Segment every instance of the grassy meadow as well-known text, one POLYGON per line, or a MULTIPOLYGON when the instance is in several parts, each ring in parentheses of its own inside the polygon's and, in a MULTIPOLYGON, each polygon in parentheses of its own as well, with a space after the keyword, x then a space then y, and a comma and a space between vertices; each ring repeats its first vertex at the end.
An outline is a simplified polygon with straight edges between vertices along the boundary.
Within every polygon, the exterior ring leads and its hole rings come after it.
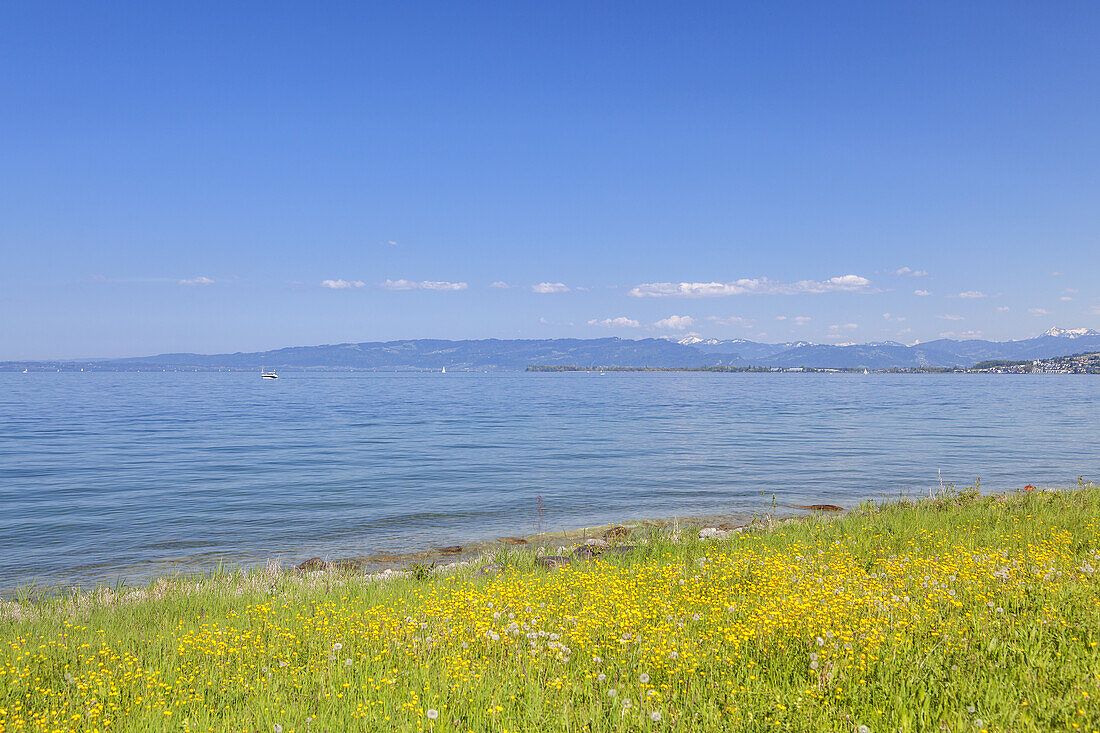
POLYGON ((1074 490, 982 496, 973 491, 951 491, 923 500, 867 505, 840 517, 814 516, 703 542, 694 532, 656 532, 634 550, 548 571, 536 565, 531 551, 498 551, 505 571, 488 575, 471 568, 378 582, 338 571, 303 574, 273 571, 165 579, 137 591, 104 591, 77 598, 29 599, 0 606, 0 731, 560 731, 1023 731, 1100 730, 1100 489, 1085 483, 1074 490))

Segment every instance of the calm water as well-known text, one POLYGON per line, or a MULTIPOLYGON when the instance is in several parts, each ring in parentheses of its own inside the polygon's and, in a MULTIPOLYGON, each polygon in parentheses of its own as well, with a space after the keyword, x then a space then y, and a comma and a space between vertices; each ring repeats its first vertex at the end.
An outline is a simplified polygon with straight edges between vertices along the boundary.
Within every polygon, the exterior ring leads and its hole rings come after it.
POLYGON ((761 490, 783 502, 853 505, 861 499, 934 486, 939 468, 945 481, 970 482, 978 475, 990 490, 1019 488, 1026 483, 1069 485, 1080 475, 1100 479, 1100 378, 1086 376, 850 375, 644 373, 608 374, 285 374, 277 381, 260 380, 256 373, 0 373, 0 589, 28 583, 75 584, 137 580, 183 564, 189 567, 370 554, 415 549, 530 532, 537 520, 536 495, 544 497, 546 526, 556 530, 631 518, 753 513, 766 507, 761 490))

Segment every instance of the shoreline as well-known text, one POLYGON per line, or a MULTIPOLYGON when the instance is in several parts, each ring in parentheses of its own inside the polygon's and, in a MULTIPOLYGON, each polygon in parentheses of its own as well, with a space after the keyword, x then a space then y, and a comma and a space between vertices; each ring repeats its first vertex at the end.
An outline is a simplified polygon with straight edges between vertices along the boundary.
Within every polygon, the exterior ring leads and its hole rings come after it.
POLYGON ((283 572, 314 572, 318 570, 338 570, 367 576, 387 574, 399 576, 419 567, 435 568, 468 563, 504 548, 537 552, 550 549, 571 551, 587 540, 605 539, 605 534, 615 528, 625 529, 627 538, 643 539, 663 531, 687 528, 716 530, 721 533, 748 527, 759 521, 776 523, 823 514, 810 506, 831 507, 823 513, 841 517, 856 508, 831 505, 795 505, 777 504, 771 511, 751 513, 720 513, 626 520, 561 530, 482 538, 459 545, 439 545, 423 549, 365 554, 345 554, 329 553, 315 555, 299 552, 280 552, 262 558, 229 560, 215 555, 211 561, 197 562, 202 555, 179 559, 151 559, 111 574, 110 578, 84 583, 54 583, 32 580, 0 587, 0 603, 11 602, 22 596, 56 597, 97 593, 105 588, 130 591, 139 590, 166 578, 186 578, 213 575, 272 571, 276 567, 283 572))

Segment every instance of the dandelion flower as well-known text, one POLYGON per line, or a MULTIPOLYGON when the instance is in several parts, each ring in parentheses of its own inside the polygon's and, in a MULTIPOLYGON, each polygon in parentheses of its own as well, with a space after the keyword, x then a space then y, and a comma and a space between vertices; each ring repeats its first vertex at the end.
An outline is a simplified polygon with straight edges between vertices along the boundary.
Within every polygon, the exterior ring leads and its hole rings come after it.
POLYGON ((818 647, 822 647, 825 645, 825 641, 822 637, 818 636, 817 638, 816 636, 815 643, 816 643, 818 647))
POLYGON ((333 644, 333 650, 336 651, 340 651, 343 647, 342 643, 337 642, 333 644))
POLYGON ((979 728, 983 728, 984 726, 984 722, 983 720, 979 718, 980 719, 975 719, 974 724, 975 726, 979 728))
POLYGON ((344 664, 347 668, 352 666, 352 661, 350 658, 346 658, 344 664))
POLYGON ((608 690, 608 695, 613 698, 617 696, 617 689, 613 688, 612 688, 608 690))
POLYGON ((277 723, 273 725, 273 729, 274 733, 281 733, 283 732, 283 728, 279 723, 278 725, 277 723))
POLYGON ((624 709, 628 709, 632 707, 632 700, 628 698, 622 701, 622 705, 624 709))
POLYGON ((870 728, 866 725, 859 725, 857 729, 857 733, 870 733, 870 728))
POLYGON ((651 721, 657 722, 661 720, 661 713, 657 711, 653 711, 650 715, 651 721))
POLYGON ((597 677, 597 681, 602 683, 606 681, 606 676, 604 673, 600 673, 597 677))
POLYGON ((437 709, 431 708, 426 711, 427 718, 431 720, 436 720, 439 714, 437 709))
POLYGON ((592 661, 596 664, 601 664, 603 660, 600 656, 593 656, 592 661))
POLYGON ((639 678, 642 684, 646 684, 650 681, 650 677, 648 673, 642 673, 639 678))

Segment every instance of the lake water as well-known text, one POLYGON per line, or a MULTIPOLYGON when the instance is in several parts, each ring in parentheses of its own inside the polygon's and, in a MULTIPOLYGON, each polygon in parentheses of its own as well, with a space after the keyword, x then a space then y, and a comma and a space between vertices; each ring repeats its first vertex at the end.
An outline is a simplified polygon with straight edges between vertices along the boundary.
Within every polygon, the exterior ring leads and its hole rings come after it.
POLYGON ((939 482, 970 483, 980 475, 984 491, 1075 483, 1077 475, 1100 479, 1100 377, 1078 376, 636 373, 379 374, 285 373, 275 382, 254 373, 0 373, 0 588, 137 581, 173 569, 324 557, 359 556, 463 543, 532 532, 538 520, 536 497, 544 498, 544 527, 557 530, 636 518, 751 514, 769 509, 773 492, 780 503, 854 505, 862 499, 925 491, 939 482))

